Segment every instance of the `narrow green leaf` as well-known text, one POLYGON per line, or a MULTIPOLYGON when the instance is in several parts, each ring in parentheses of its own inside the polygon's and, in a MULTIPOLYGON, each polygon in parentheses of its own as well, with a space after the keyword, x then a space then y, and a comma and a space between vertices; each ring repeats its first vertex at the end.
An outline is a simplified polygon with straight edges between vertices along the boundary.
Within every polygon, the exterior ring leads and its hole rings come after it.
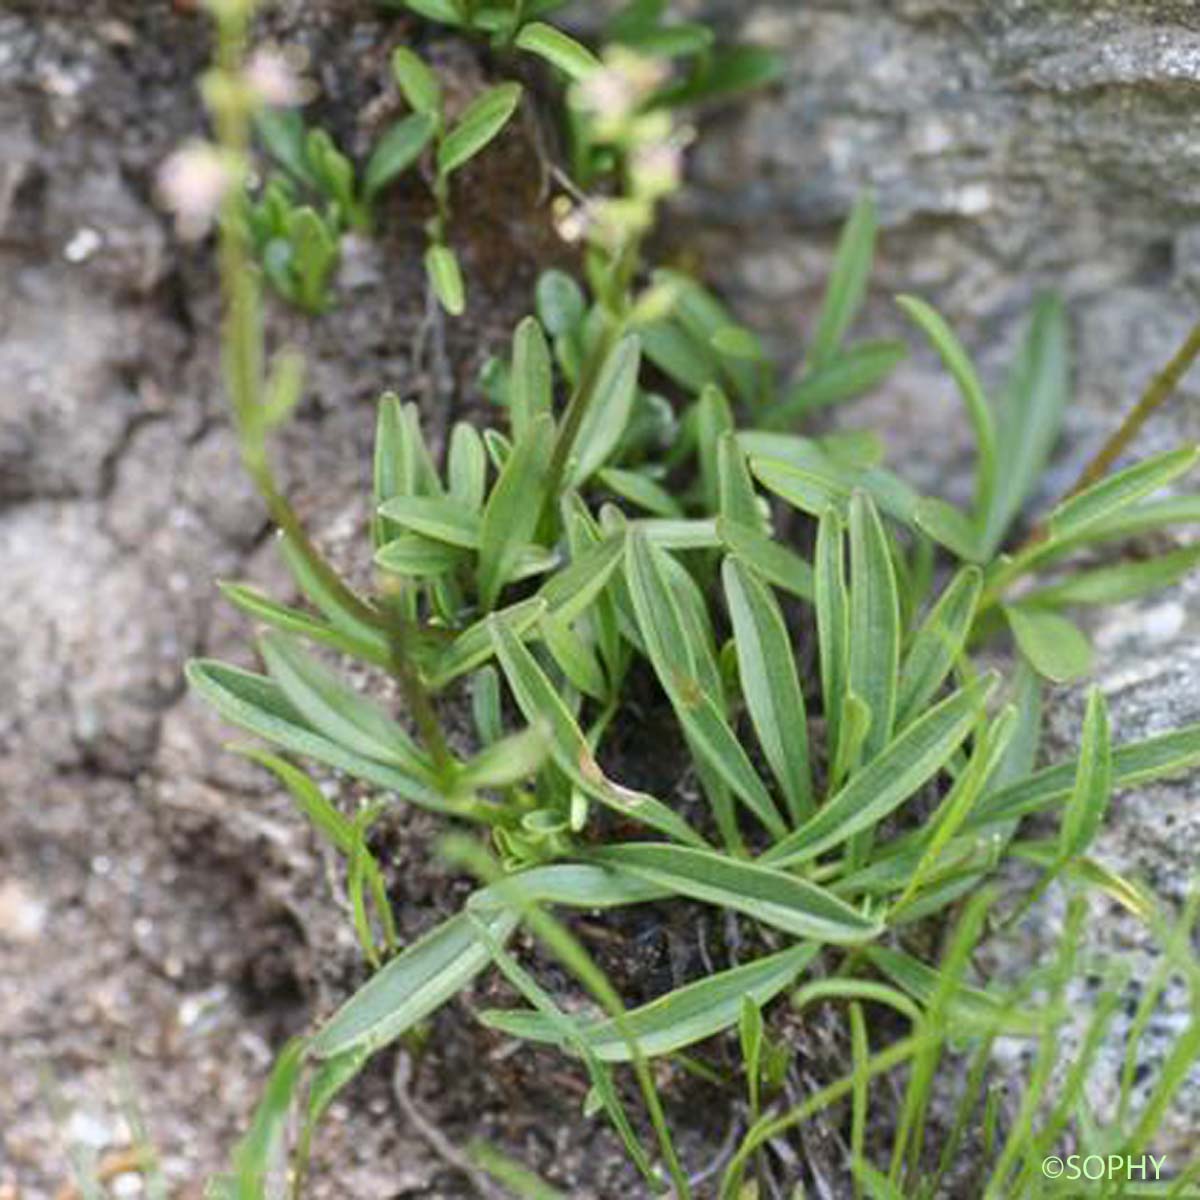
POLYGON ((770 491, 794 507, 816 518, 831 508, 843 513, 847 510, 853 485, 831 472, 799 468, 781 460, 770 458, 750 457, 750 468, 754 476, 770 491))
POLYGON ((548 738, 544 728, 534 726, 494 742, 465 763, 454 779, 458 791, 467 792, 477 789, 504 788, 519 783, 533 775, 545 760, 548 752, 548 738))
POLYGON ((552 374, 549 350, 540 324, 534 317, 526 317, 518 325, 513 335, 512 352, 512 369, 510 379, 510 416, 514 439, 521 439, 538 416, 552 411, 552 374))
POLYGON ((533 540, 542 513, 547 471, 554 439, 554 423, 549 413, 542 413, 532 421, 525 436, 517 441, 495 484, 484 508, 480 530, 479 589, 481 600, 487 610, 493 608, 500 591, 510 579, 522 548, 533 540))
POLYGON ((656 98, 659 106, 674 106, 704 103, 762 87, 780 78, 785 69, 785 57, 763 47, 748 45, 737 45, 719 49, 698 57, 697 67, 685 80, 662 89, 656 98))
POLYGON ((877 937, 882 926, 816 885, 779 870, 745 862, 711 850, 697 850, 651 842, 624 842, 592 850, 592 858, 678 895, 746 914, 755 920, 795 936, 836 945, 851 945, 877 937))
POLYGON ((441 107, 441 86, 435 74, 417 54, 405 46, 399 46, 392 52, 391 63, 393 76, 407 102, 416 114, 434 116, 441 107))
MULTIPOLYGON (((1200 765, 1200 725, 1190 725, 1167 734, 1117 747, 1112 754, 1112 786, 1114 790, 1128 789, 1161 778, 1180 774, 1200 765)), ((967 824, 966 829, 977 830, 1014 821, 1062 802, 1071 794, 1076 773, 1076 763, 1071 759, 1013 781, 987 797, 967 824)))
POLYGON ((514 112, 521 99, 522 89, 519 84, 510 82, 495 86, 473 101, 464 112, 455 126, 443 139, 438 149, 437 162, 439 175, 445 176, 459 168, 477 154, 499 134, 514 112))
POLYGON ((920 500, 914 512, 914 521, 918 528, 929 537, 961 560, 968 562, 978 562, 983 560, 977 533, 971 519, 957 507, 936 497, 925 497, 920 500))
POLYGON ((808 861, 860 831, 873 827, 922 787, 947 763, 978 722, 985 701, 995 682, 995 675, 986 675, 944 700, 915 721, 864 769, 858 772, 805 825, 769 849, 762 860, 781 867, 808 861))
POLYGON ((975 436, 978 459, 977 464, 975 506, 975 525, 977 538, 982 535, 994 502, 997 470, 997 452, 995 426, 991 408, 970 358, 945 320, 928 304, 914 296, 902 296, 897 299, 898 305, 926 334, 954 379, 966 406, 975 436))
POLYGON ((545 646, 571 685, 584 694, 603 703, 608 699, 608 686, 602 669, 590 644, 582 639, 568 624, 548 614, 541 621, 539 626, 545 646))
MULTIPOLYGON (((678 1051, 732 1027, 739 1019, 743 1002, 764 1006, 791 984, 817 954, 816 945, 800 943, 785 950, 691 983, 629 1012, 623 1017, 620 1028, 610 1019, 575 1022, 576 1032, 603 1062, 626 1062, 631 1060, 630 1037, 636 1040, 640 1052, 648 1058, 678 1051)), ((491 1010, 480 1013, 482 1023, 516 1038, 540 1042, 561 1042, 561 1035, 542 1014, 528 1010, 491 1010)))
MULTIPOLYGON (((488 624, 488 617, 483 617, 468 627, 450 643, 436 660, 428 680, 429 685, 436 690, 443 688, 458 677, 479 667, 493 656, 493 647, 488 624)), ((534 596, 498 610, 496 614, 519 636, 526 636, 536 625, 545 611, 545 603, 534 596)))
POLYGON ((607 584, 623 557, 625 534, 619 533, 609 535, 574 557, 571 562, 546 581, 536 595, 547 604, 547 611, 561 621, 571 624, 592 606, 594 600, 607 584))
POLYGON ((435 127, 434 118, 419 112, 409 115, 391 126, 378 141, 367 164, 364 176, 364 195, 368 201, 372 200, 415 162, 432 139, 435 127))
POLYGON ((1045 469, 1058 438, 1069 390, 1070 352, 1068 324, 1062 303, 1054 296, 1043 296, 1037 300, 1028 332, 1011 373, 997 417, 997 485, 979 545, 981 559, 992 559, 1045 469))
POLYGON ((654 797, 619 786, 604 776, 582 732, 557 691, 515 632, 500 618, 493 616, 487 620, 496 653, 518 706, 529 722, 549 721, 552 738, 552 752, 555 762, 582 791, 623 816, 652 828, 676 840, 703 847, 704 841, 684 820, 654 797))
POLYGON ((269 631, 260 638, 259 646, 270 673, 286 698, 317 732, 360 756, 396 766, 430 783, 433 779, 432 768, 404 729, 363 696, 354 692, 286 635, 269 631))
POLYGON ((254 127, 269 155, 297 180, 312 186, 316 184, 307 156, 306 131, 302 116, 294 110, 263 108, 254 115, 254 127))
POLYGON ((771 539, 757 527, 750 527, 720 516, 716 523, 716 532, 721 543, 729 552, 737 555, 748 564, 767 582, 811 603, 814 596, 813 571, 811 565, 793 551, 771 539))
POLYGON ((963 652, 972 625, 982 589, 982 574, 978 567, 964 567, 954 576, 922 623, 904 660, 900 675, 897 705, 896 727, 902 728, 922 712, 949 674, 963 652))
POLYGON ((841 723, 843 701, 848 694, 849 648, 849 599, 845 578, 844 526, 832 507, 821 515, 818 526, 814 565, 814 601, 817 625, 822 697, 830 760, 838 760, 843 737, 841 723))
POLYGON ((1067 575, 1062 581, 1039 589, 1022 597, 1022 605, 1057 608, 1069 605, 1106 605, 1126 602, 1176 585, 1200 566, 1200 546, 1193 545, 1149 559, 1116 563, 1090 570, 1081 570, 1067 575))
POLYGON ((764 524, 763 516, 743 453, 733 432, 729 431, 721 435, 718 441, 716 462, 718 505, 719 514, 728 521, 737 523, 754 530, 761 530, 764 524))
POLYGON ((600 62, 592 52, 572 37, 545 23, 535 21, 525 25, 514 40, 518 48, 534 54, 544 59, 574 82, 583 79, 600 67, 600 62))
POLYGON ((447 472, 450 495, 471 510, 480 510, 486 490, 487 456, 480 435, 469 422, 460 421, 455 424, 451 434, 447 465, 447 472))
POLYGON ((683 517, 684 510, 678 501, 669 492, 642 472, 610 467, 601 468, 596 474, 597 481, 622 498, 652 514, 666 519, 678 519, 683 517))
POLYGON ((1110 799, 1112 782, 1112 761, 1108 713, 1103 694, 1097 687, 1090 692, 1083 728, 1077 773, 1074 787, 1065 807, 1060 835, 1060 853, 1063 857, 1078 856, 1085 853, 1098 832, 1110 799))
POLYGON ((445 576, 469 560, 468 552, 457 546, 416 533, 403 533, 380 548, 375 554, 374 561, 381 569, 399 576, 416 579, 445 576))
POLYGON ((770 796, 711 695, 706 693, 697 672, 697 654, 670 588, 665 552, 650 543, 640 530, 631 530, 626 551, 626 576, 637 622, 654 669, 691 744, 704 756, 709 765, 777 838, 786 830, 770 796))
POLYGON ((717 385, 709 384, 704 387, 695 408, 700 480, 700 484, 707 511, 717 511, 719 506, 718 448, 722 437, 734 430, 734 420, 732 409, 726 396, 717 385))
POLYGON ((578 327, 586 315, 586 300, 579 286, 571 276, 560 270, 552 268, 541 273, 536 283, 535 296, 537 315, 545 329, 554 337, 568 335, 578 327))
POLYGON ((1097 523, 1108 519, 1192 469, 1200 455, 1200 446, 1189 444, 1176 449, 1148 458, 1103 479, 1091 487, 1059 504, 1050 514, 1047 523, 1050 540, 1057 541, 1075 538, 1097 523))
POLYGON ((850 506, 849 541, 851 569, 849 612, 848 682, 850 690, 866 704, 872 716, 863 751, 868 762, 890 741, 895 717, 897 683, 899 671, 900 613, 896 582, 887 537, 877 511, 864 493, 855 492, 850 506))
POLYGON ((359 989, 314 1036, 309 1051, 318 1059, 329 1059, 358 1046, 376 1051, 411 1028, 468 985, 490 960, 490 953, 480 934, 478 922, 482 917, 488 938, 503 945, 519 922, 514 899, 587 908, 608 908, 644 902, 664 895, 662 889, 617 872, 574 863, 537 868, 506 878, 499 888, 485 888, 468 898, 469 914, 460 912, 408 947, 359 989))
POLYGON ((635 530, 651 544, 663 550, 677 551, 715 549, 719 544, 715 521, 710 519, 672 519, 642 518, 630 523, 629 529, 635 530))
POLYGON ((237 1200, 255 1200, 264 1195, 285 1139, 293 1102, 300 1080, 306 1046, 301 1038, 292 1038, 277 1056, 261 1100, 255 1110, 249 1129, 236 1148, 233 1158, 233 1168, 237 1200))
POLYGON ((620 441, 632 413, 640 365, 641 345, 637 335, 631 333, 617 343, 604 361, 589 405, 582 420, 574 446, 576 460, 571 480, 574 485, 582 483, 604 464, 620 441))
POLYGON ((1021 653, 1039 674, 1054 682, 1066 682, 1082 677, 1090 671, 1092 662, 1092 648, 1086 637, 1078 627, 1060 614, 1044 609, 1004 606, 1004 613, 1021 653))
POLYGON ((900 341, 872 341, 860 343, 842 350, 818 368, 807 370, 800 380, 789 387, 781 400, 766 412, 764 424, 768 428, 781 428, 791 425, 812 409, 835 405, 863 394, 885 379, 907 355, 908 347, 900 341))
MULTIPOLYGON (((315 1035, 310 1050, 317 1058, 326 1059, 360 1046, 373 1053, 403 1034, 469 985, 490 961, 490 955, 467 915, 459 914, 444 922, 402 952, 359 989, 315 1035)), ((489 910, 484 917, 491 935, 499 942, 505 942, 519 923, 516 914, 508 910, 489 910)))
POLYGON ((808 349, 807 358, 812 368, 820 368, 834 357, 849 327, 857 316, 865 297, 874 254, 877 220, 874 198, 867 193, 857 201, 843 228, 827 285, 824 301, 808 349))
POLYGON ((478 549, 482 539, 480 515, 456 498, 444 498, 421 496, 397 496, 381 505, 379 510, 382 515, 405 529, 446 545, 468 549, 478 549))
POLYGON ((771 592, 737 558, 727 558, 721 571, 732 624, 742 690, 759 743, 784 796, 793 823, 800 823, 812 810, 812 791, 808 757, 806 712, 786 625, 771 592))
POLYGON ((291 704, 277 684, 268 678, 211 660, 200 659, 188 662, 185 671, 189 684, 216 708, 224 719, 293 753, 318 760, 358 778, 392 791, 421 807, 443 812, 454 810, 416 776, 388 764, 360 756, 315 730, 291 704))
POLYGON ((276 602, 249 585, 223 582, 218 582, 218 587, 224 596, 239 609, 267 625, 288 633, 299 634, 312 641, 325 645, 359 659, 379 665, 387 665, 389 653, 386 637, 379 631, 372 631, 370 636, 346 633, 302 611, 276 602))
MULTIPOLYGON (((1018 1035, 1035 1033, 1045 1026, 1049 1015, 1039 1010, 1031 1010, 1027 1004, 1007 1003, 990 992, 958 982, 953 987, 948 1000, 948 1012, 956 1026, 967 1028, 977 1033, 1002 1032, 1018 1035)), ((897 985, 922 1004, 929 1004, 942 981, 942 974, 904 952, 880 945, 866 947, 864 952, 873 965, 897 985)))
POLYGON ((445 311, 452 316, 462 315, 466 306, 465 290, 461 270, 457 256, 451 248, 444 244, 434 243, 427 248, 424 260, 427 275, 436 297, 445 311))

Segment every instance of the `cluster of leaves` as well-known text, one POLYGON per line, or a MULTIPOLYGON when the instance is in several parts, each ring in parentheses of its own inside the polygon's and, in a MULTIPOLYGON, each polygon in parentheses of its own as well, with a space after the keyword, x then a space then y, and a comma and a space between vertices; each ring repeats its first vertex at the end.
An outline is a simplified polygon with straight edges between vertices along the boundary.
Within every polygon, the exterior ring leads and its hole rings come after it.
MULTIPOLYGON (((245 217, 250 237, 268 280, 279 294, 303 310, 316 314, 329 307, 331 278, 338 261, 340 238, 347 232, 369 233, 379 196, 405 173, 420 166, 436 208, 426 224, 426 270, 433 292, 446 312, 456 316, 465 312, 466 294, 461 265, 449 239, 452 175, 482 151, 507 125, 522 100, 522 84, 509 80, 486 89, 453 121, 448 120, 443 90, 435 73, 411 48, 401 46, 392 55, 392 74, 411 112, 390 126, 376 143, 359 177, 353 164, 323 128, 309 128, 297 110, 265 110, 255 118, 259 139, 277 167, 257 196, 247 197, 245 217)), ((604 43, 640 55, 689 63, 689 71, 656 80, 639 102, 643 109, 672 109, 766 84, 778 74, 778 58, 753 46, 715 51, 713 30, 701 24, 663 22, 663 3, 636 0, 605 25, 604 43)), ((417 1, 404 5, 425 18, 490 37, 499 48, 526 52, 550 64, 565 82, 579 81, 602 69, 593 51, 558 28, 536 18, 563 6, 555 3, 470 4, 417 1)), ((600 135, 585 108, 573 105, 563 108, 573 174, 578 187, 594 187, 627 166, 627 149, 600 135)))
MULTIPOLYGON (((303 1152, 332 1097, 380 1050, 410 1032, 487 968, 496 968, 526 1004, 479 1018, 515 1040, 558 1044, 581 1061, 593 1084, 585 1111, 605 1113, 650 1186, 691 1194, 648 1062, 737 1029, 752 1118, 725 1173, 721 1195, 736 1197, 763 1144, 845 1096, 851 1103, 851 1163, 872 1195, 932 1195, 963 1136, 997 1036, 1031 1038, 1038 1048, 1025 1100, 1005 1136, 984 1108, 989 1196, 1037 1188, 1040 1157, 1069 1124, 1087 1145, 1145 1150, 1200 1048, 1200 1020, 1186 1028, 1141 1106, 1126 1085, 1118 1114, 1106 1123, 1083 1102, 1087 1073, 1113 1004, 1104 1001, 1064 1081, 1055 1074, 1079 918, 1069 923, 1060 960, 1010 992, 972 979, 968 963, 992 907, 1009 906, 988 883, 1014 858, 1076 892, 1096 887, 1150 925, 1162 924, 1150 896, 1088 855, 1112 793, 1200 765, 1200 725, 1113 747, 1103 696, 1092 692, 1077 757, 1039 768, 1043 679, 1072 678, 1086 666, 1086 643, 1062 610, 1136 595, 1176 579, 1196 561, 1193 550, 1081 568, 1079 559, 1119 540, 1200 518, 1200 497, 1153 498, 1196 463, 1195 445, 1137 463, 1079 488, 1020 541, 1015 530, 1057 438, 1067 390, 1067 325, 1055 301, 1039 304, 1001 403, 989 402, 966 353, 933 309, 908 298, 901 305, 935 344, 963 394, 979 448, 971 512, 920 494, 882 463, 879 439, 855 432, 817 440, 787 430, 810 411, 877 383, 903 352, 896 343, 846 343, 865 292, 875 236, 874 206, 864 200, 850 218, 799 378, 780 388, 758 341, 694 280, 663 271, 637 292, 645 212, 595 231, 586 262, 593 303, 567 275, 549 272, 487 384, 505 411, 504 429, 455 425, 439 470, 414 407, 386 395, 378 410, 371 539, 376 585, 359 594, 318 554, 273 484, 264 439, 297 387, 284 361, 264 384, 255 274, 239 267, 240 229, 226 227, 229 379, 245 458, 281 530, 280 546, 306 606, 284 605, 243 584, 225 585, 226 596, 262 624, 263 675, 205 659, 189 665, 189 680, 227 719, 276 747, 377 788, 385 799, 348 818, 288 757, 255 749, 321 835, 344 855, 356 929, 376 973, 312 1036, 285 1049, 236 1166, 233 1193, 256 1196, 304 1084, 303 1152), (602 909, 679 900, 712 907, 746 921, 755 955, 630 1011, 554 909, 602 909), (411 945, 398 950, 382 870, 369 853, 366 831, 383 803, 429 808, 453 824, 444 852, 482 881, 460 912, 411 945), (697 775, 703 805, 638 791, 605 769, 608 736, 627 722, 630 672, 652 673, 697 775), (789 1057, 762 1010, 783 995, 798 1009, 819 1002, 848 1005, 854 1071, 790 1110, 783 1097, 789 1057), (936 1069, 949 1046, 973 1052, 960 1121, 932 1174, 923 1141, 936 1069), (560 960, 597 1005, 594 1015, 569 1014, 508 947, 522 927, 560 960), (909 1079, 886 1169, 865 1149, 870 1079, 903 1064, 909 1079), (331 651, 393 677, 410 725, 348 685, 327 662, 331 651), (451 746, 438 719, 440 696, 466 687, 472 700, 474 742, 451 746), (1010 679, 979 669, 974 650, 1010 629, 1022 661, 1010 679), (873 1049, 863 1005, 889 1007, 912 1025, 908 1035, 873 1049), (622 1063, 631 1067, 657 1144, 645 1145, 614 1077, 622 1063), (958 928, 935 965, 924 960, 920 929, 959 906, 958 928), (811 641, 816 678, 796 652, 811 641), (488 848, 460 830, 485 830, 488 848)), ((416 115, 438 122, 417 60, 401 55, 399 74, 416 115)), ((1189 907, 1164 959, 1200 995, 1187 941, 1196 913, 1189 907)), ((432 6, 477 21, 494 5, 432 6)))
POLYGON ((449 183, 451 175, 482 151, 504 128, 521 100, 520 84, 501 84, 484 92, 452 123, 445 118, 443 92, 435 73, 411 51, 400 46, 392 56, 393 75, 413 112, 392 125, 377 142, 358 180, 353 164, 323 128, 307 128, 299 112, 264 110, 255 123, 264 146, 285 174, 273 173, 258 197, 246 199, 246 218, 250 239, 269 281, 282 296, 306 311, 316 313, 328 308, 330 280, 338 261, 340 237, 347 231, 369 232, 379 196, 430 150, 434 162, 428 178, 437 209, 428 226, 427 273, 438 299, 455 316, 465 309, 465 295, 459 262, 446 241, 449 212, 449 183), (324 209, 297 200, 297 187, 320 199, 324 209))

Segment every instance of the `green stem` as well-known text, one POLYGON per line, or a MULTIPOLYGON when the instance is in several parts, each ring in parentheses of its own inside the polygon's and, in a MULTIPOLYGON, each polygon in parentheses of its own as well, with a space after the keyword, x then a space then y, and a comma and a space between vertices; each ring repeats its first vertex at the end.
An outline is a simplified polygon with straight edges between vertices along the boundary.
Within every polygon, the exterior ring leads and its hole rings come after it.
POLYGON ((1174 357, 1153 381, 1139 402, 1101 449, 1088 464, 1064 499, 1070 498, 1094 484, 1104 477, 1151 416, 1171 398, 1182 379, 1200 355, 1200 324, 1196 324, 1174 357))
POLYGON ((319 551, 274 479, 267 452, 263 370, 264 354, 260 288, 251 261, 243 213, 244 195, 242 178, 249 155, 251 103, 240 74, 252 6, 223 8, 218 27, 217 69, 211 99, 219 143, 238 169, 238 178, 223 200, 219 237, 220 275, 225 314, 222 341, 223 363, 243 464, 261 494, 271 520, 343 609, 357 619, 388 634, 390 670, 398 682, 423 741, 433 757, 440 775, 448 781, 453 762, 432 701, 413 663, 407 642, 407 625, 401 612, 381 612, 349 587, 319 551))

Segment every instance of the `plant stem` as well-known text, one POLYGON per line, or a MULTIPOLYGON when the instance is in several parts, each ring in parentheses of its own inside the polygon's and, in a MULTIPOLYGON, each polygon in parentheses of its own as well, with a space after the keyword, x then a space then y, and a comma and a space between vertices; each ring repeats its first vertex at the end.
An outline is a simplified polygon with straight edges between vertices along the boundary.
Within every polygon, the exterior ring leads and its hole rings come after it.
POLYGON ((1200 322, 1192 330, 1174 357, 1152 382, 1136 406, 1085 468, 1064 499, 1068 499, 1096 483, 1106 475, 1149 418, 1171 398, 1182 379, 1200 355, 1200 322))
POLYGON ((249 154, 251 101, 240 74, 252 5, 229 5, 221 10, 218 28, 217 68, 208 93, 220 144, 236 168, 236 179, 223 198, 219 234, 220 275, 225 314, 222 333, 222 352, 224 371, 243 463, 265 502, 269 517, 347 614, 387 634, 390 670, 398 682, 423 741, 433 757, 439 775, 448 780, 452 759, 431 698, 411 660, 403 612, 382 612, 351 589, 318 550, 288 500, 278 488, 269 461, 266 444, 267 426, 263 379, 264 346, 260 283, 250 258, 244 215, 244 180, 249 154))

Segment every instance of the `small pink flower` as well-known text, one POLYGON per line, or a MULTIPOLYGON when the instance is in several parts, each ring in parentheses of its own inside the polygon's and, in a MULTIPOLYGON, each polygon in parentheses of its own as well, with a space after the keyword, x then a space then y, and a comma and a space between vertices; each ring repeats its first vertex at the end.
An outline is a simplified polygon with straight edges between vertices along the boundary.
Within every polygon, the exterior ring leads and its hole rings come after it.
POLYGON ((246 66, 245 79, 252 93, 259 102, 269 107, 285 107, 303 103, 308 94, 303 82, 286 55, 272 47, 260 47, 253 52, 246 66))
POLYGON ((190 142, 173 153, 160 167, 157 178, 157 189, 161 204, 175 216, 177 231, 186 240, 196 240, 206 233, 215 219, 227 191, 235 179, 227 161, 218 148, 208 142, 190 142))

